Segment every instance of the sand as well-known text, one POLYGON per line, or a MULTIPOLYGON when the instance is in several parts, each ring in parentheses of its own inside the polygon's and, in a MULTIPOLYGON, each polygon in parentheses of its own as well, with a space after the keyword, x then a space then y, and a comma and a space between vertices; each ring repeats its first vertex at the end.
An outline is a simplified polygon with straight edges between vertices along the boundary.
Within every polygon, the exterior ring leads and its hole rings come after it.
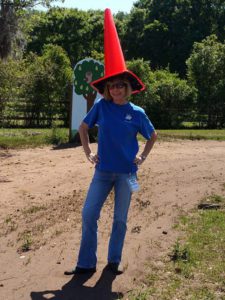
MULTIPOLYGON (((31 149, 9 150, 0 150, 0 272, 0 298, 6 300, 75 299, 79 300, 84 299, 111 300, 123 295, 125 300, 128 292, 142 285, 146 276, 151 270, 151 266, 163 267, 165 259, 177 239, 178 233, 174 227, 180 215, 189 213, 204 197, 214 194, 225 195, 225 142, 213 141, 174 141, 156 142, 153 150, 138 172, 140 191, 133 194, 129 213, 127 233, 123 253, 123 262, 125 273, 117 277, 109 273, 105 268, 107 261, 107 248, 112 223, 113 205, 113 194, 109 197, 102 211, 99 223, 99 236, 97 272, 91 276, 65 276, 64 271, 71 268, 75 265, 79 248, 81 229, 81 212, 86 193, 94 171, 94 167, 86 158, 81 147, 47 147, 31 149)), ((96 150, 96 144, 92 144, 92 149, 96 150)))

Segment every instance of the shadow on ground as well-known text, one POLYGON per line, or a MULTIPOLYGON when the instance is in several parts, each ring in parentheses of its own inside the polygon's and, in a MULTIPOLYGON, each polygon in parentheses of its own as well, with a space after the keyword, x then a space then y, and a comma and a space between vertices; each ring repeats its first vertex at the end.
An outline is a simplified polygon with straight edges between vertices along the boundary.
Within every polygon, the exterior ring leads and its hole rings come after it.
POLYGON ((75 148, 81 146, 81 144, 79 143, 73 142, 69 142, 67 143, 61 143, 58 145, 54 145, 52 148, 52 150, 62 150, 66 149, 75 148))
POLYGON ((74 275, 72 279, 67 283, 63 286, 61 290, 49 290, 37 292, 31 292, 31 300, 43 300, 47 299, 56 300, 114 300, 122 298, 123 294, 119 292, 112 292, 112 283, 116 276, 109 271, 105 268, 104 268, 100 278, 97 282, 94 287, 89 287, 84 285, 85 283, 92 275, 86 274, 78 275, 74 275))

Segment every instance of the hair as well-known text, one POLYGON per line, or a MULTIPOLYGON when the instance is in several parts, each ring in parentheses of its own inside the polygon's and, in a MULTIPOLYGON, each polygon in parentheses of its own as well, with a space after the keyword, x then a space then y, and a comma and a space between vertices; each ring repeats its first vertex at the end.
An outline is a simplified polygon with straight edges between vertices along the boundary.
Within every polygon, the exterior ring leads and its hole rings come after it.
POLYGON ((113 82, 113 81, 118 79, 119 80, 124 81, 122 82, 126 83, 126 88, 125 86, 126 91, 125 96, 126 99, 129 98, 132 93, 132 88, 129 80, 123 76, 119 76, 121 75, 110 78, 105 82, 103 95, 106 101, 107 100, 113 100, 113 99, 111 95, 108 87, 109 83, 113 82))

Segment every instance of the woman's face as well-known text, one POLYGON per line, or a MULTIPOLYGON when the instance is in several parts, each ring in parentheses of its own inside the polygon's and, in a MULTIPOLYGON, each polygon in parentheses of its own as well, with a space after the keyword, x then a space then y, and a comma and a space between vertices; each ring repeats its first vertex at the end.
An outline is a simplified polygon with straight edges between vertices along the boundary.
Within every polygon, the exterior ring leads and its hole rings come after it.
POLYGON ((108 83, 108 86, 109 92, 114 102, 119 102, 123 103, 122 102, 126 101, 126 95, 127 83, 125 82, 121 79, 114 79, 108 83))

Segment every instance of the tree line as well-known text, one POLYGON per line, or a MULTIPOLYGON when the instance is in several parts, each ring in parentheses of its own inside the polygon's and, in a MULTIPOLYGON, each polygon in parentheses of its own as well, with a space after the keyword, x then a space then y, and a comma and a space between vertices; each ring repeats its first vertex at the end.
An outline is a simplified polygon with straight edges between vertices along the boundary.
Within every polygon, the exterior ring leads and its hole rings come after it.
MULTIPOLYGON (((158 1, 138 0, 134 5, 131 11, 127 14, 120 12, 114 15, 114 18, 128 67, 140 76, 147 86, 146 91, 132 97, 132 101, 142 106, 158 128, 180 128, 184 121, 192 121, 202 127, 215 128, 223 128, 225 124, 225 0, 166 0, 158 1)), ((42 126, 50 127, 56 119, 63 126, 69 126, 69 107, 73 77, 73 67, 80 60, 88 56, 103 62, 103 11, 97 10, 82 11, 77 9, 51 8, 45 12, 41 12, 34 9, 37 1, 1 0, 0 21, 0 126, 16 126, 20 125, 34 127, 42 126)), ((50 5, 51 1, 42 1, 46 6, 50 5)))

